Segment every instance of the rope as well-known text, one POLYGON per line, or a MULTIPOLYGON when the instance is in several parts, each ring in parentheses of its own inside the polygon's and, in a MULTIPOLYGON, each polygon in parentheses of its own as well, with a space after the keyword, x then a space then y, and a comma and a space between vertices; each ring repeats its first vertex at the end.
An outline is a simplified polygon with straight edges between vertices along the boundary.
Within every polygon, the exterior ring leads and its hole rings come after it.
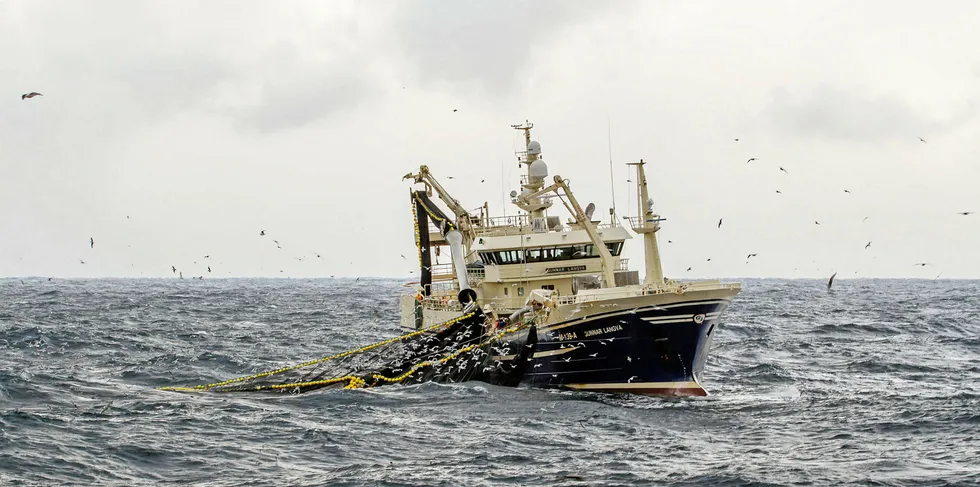
MULTIPOLYGON (((374 372, 370 377, 375 380, 375 385, 379 380, 388 383, 395 383, 402 382, 420 369, 438 364, 444 364, 464 353, 480 348, 502 337, 507 334, 516 332, 528 327, 528 322, 501 330, 496 334, 480 343, 462 348, 436 361, 424 361, 414 366, 402 375, 394 377, 387 377, 374 372)), ((270 385, 236 389, 225 389, 218 392, 236 392, 274 390, 328 385, 347 381, 351 381, 343 389, 356 389, 365 387, 366 382, 363 378, 352 375, 347 375, 343 377, 322 380, 270 385)))
POLYGON ((298 364, 281 368, 210 384, 187 387, 166 386, 157 388, 158 390, 171 391, 201 391, 236 383, 262 378, 295 370, 365 352, 393 343, 416 337, 424 333, 457 323, 474 316, 476 311, 469 313, 445 322, 430 326, 404 335, 379 342, 356 349, 347 351, 334 355, 312 360, 298 364))

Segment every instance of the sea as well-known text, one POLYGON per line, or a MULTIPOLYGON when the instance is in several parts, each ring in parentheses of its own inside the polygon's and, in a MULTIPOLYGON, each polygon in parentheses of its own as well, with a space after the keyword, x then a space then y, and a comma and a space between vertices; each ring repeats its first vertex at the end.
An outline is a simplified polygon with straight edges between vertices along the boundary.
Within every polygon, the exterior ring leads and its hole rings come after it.
POLYGON ((667 398, 490 386, 484 383, 397 385, 357 390, 320 390, 305 394, 166 392, 156 388, 210 383, 318 358, 399 335, 398 296, 409 291, 398 279, 80 279, 0 279, 0 485, 381 486, 618 486, 622 485, 723 486, 925 486, 980 485, 980 281, 838 279, 830 292, 823 280, 744 279, 743 289, 723 316, 703 377, 708 397, 667 398))

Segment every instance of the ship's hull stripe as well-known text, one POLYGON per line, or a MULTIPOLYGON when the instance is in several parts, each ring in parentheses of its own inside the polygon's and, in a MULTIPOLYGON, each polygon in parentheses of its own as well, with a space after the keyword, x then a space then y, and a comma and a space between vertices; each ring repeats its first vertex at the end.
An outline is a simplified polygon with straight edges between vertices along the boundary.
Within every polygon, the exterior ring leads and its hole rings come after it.
POLYGON ((614 389, 619 390, 642 389, 703 389, 701 385, 694 381, 682 381, 680 382, 644 382, 622 383, 594 383, 572 384, 563 384, 563 386, 582 390, 609 390, 614 389))
MULTIPOLYGON (((536 358, 552 356, 559 355, 567 353, 574 351, 577 347, 565 347, 567 348, 562 348, 534 353, 533 357, 536 358)), ((498 355, 492 356, 493 360, 513 360, 517 355, 512 354, 510 355, 498 355)))
MULTIPOLYGON (((690 306, 723 303, 730 303, 732 300, 724 299, 715 299, 717 300, 695 301, 664 305, 657 305, 633 308, 623 311, 623 310, 589 315, 585 317, 578 317, 550 326, 542 328, 538 331, 545 332, 549 332, 575 325, 580 323, 593 321, 599 319, 638 313, 639 312, 654 311, 684 306, 690 306)), ((682 315, 673 315, 676 316, 684 316, 682 315)))
MULTIPOLYGON (((693 321, 696 314, 686 314, 684 315, 676 315, 660 317, 642 317, 641 320, 654 323, 674 322, 685 321, 693 321)), ((719 317, 722 314, 719 312, 713 312, 704 314, 705 319, 711 319, 719 317)))
POLYGON ((545 376, 543 375, 551 376, 581 373, 602 372, 618 370, 622 370, 622 368, 616 367, 612 368, 588 369, 570 371, 541 372, 531 372, 525 373, 525 375, 532 376, 545 376))

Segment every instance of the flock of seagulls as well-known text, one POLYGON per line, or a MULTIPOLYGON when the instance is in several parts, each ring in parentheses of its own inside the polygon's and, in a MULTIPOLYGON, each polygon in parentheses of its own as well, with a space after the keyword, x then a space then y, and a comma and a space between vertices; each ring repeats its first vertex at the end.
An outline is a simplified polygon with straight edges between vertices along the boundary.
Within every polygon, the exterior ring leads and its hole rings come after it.
MULTIPOLYGON (((41 93, 34 91, 20 95, 22 100, 28 100, 39 96, 43 96, 41 93)), ((174 265, 172 265, 171 268, 173 274, 177 275, 181 278, 183 278, 183 272, 174 265)), ((90 237, 89 241, 90 249, 94 249, 95 244, 94 237, 90 237)), ((281 250, 282 247, 278 240, 273 240, 277 248, 281 250)), ((212 273, 212 269, 210 265, 206 265, 207 273, 212 273)), ((266 236, 266 230, 260 230, 259 235, 262 236, 266 236)), ((85 265, 86 261, 83 259, 79 259, 80 265, 85 265)), ((315 258, 321 258, 321 254, 314 252, 315 258)), ((210 258, 210 254, 204 256, 205 260, 210 258)), ((204 279, 203 275, 196 277, 196 279, 204 279)), ((302 261, 303 257, 297 257, 298 260, 302 261)), ((127 220, 131 217, 127 215, 127 220)), ((278 272, 282 273, 283 269, 278 272)))
MULTIPOLYGON (((174 265, 171 265, 171 273, 183 279, 183 271, 179 269, 174 265)), ((90 248, 94 250, 95 244, 94 237, 90 237, 88 241, 90 248)), ((273 243, 276 245, 277 249, 284 249, 277 239, 272 239, 273 243)), ((206 263, 205 267, 208 274, 213 273, 211 265, 206 263)), ((317 252, 312 252, 310 256, 315 256, 315 258, 322 258, 321 254, 317 252)), ((266 230, 261 230, 259 233, 260 238, 266 236, 266 230)), ((203 280, 205 276, 199 275, 193 279, 203 280)), ((306 256, 301 257, 294 257, 296 260, 303 261, 306 256)), ((79 259, 80 265, 85 265, 86 261, 83 259, 79 259)), ((204 259, 211 259, 210 253, 203 256, 204 259)), ((284 271, 280 269, 279 272, 283 273, 284 271)), ((128 215, 126 219, 130 219, 128 215)), ((197 264, 196 260, 193 264, 197 264)))
MULTIPOLYGON (((30 92, 22 94, 20 99, 27 100, 44 95, 35 91, 30 92)), ((746 257, 746 264, 753 257, 757 257, 759 253, 749 253, 746 257)), ((976 212, 970 211, 957 212, 958 215, 967 216, 974 214, 976 212)), ((827 286, 829 290, 837 273, 834 273, 829 280, 827 286)), ((171 266, 172 272, 178 274, 182 277, 182 272, 177 269, 176 266, 171 266)), ((751 157, 746 160, 746 164, 760 160, 756 157, 751 157)), ((789 175, 789 171, 781 166, 777 166, 779 171, 789 175)), ((89 242, 90 248, 94 250, 94 237, 90 237, 89 242)), ((273 239, 273 242, 280 251, 282 247, 278 240, 273 239)), ((723 222, 723 218, 719 218, 717 224, 717 228, 721 229, 723 222)), ((870 240, 864 247, 865 251, 869 249, 872 243, 870 240)), ((916 266, 925 266, 930 264, 923 262, 913 264, 916 266)), ((259 236, 263 237, 266 236, 266 230, 260 230, 259 236)), ((923 137, 918 137, 918 140, 923 143, 928 143, 923 137)), ((850 189, 842 189, 844 193, 851 194, 850 189)), ((776 189, 775 194, 783 194, 782 190, 776 189)), ((211 267, 207 265, 207 272, 212 273, 211 267)), ((694 268, 689 266, 686 271, 690 272, 694 268)), ((314 253, 318 259, 322 256, 318 253, 314 253)), ((454 176, 446 176, 447 179, 454 179, 454 176)), ((84 259, 79 259, 81 264, 85 264, 84 259)), ((734 138, 734 142, 739 142, 740 138, 734 138)), ((815 220, 814 224, 819 226, 820 222, 815 220)), ((867 221, 867 216, 862 219, 862 222, 867 221)), ((453 111, 455 114, 459 110, 454 108, 453 111)), ((485 183, 485 179, 481 179, 481 183, 485 183)), ((705 261, 710 262, 712 258, 709 258, 705 261)), ((302 256, 296 259, 302 261, 302 256)), ((204 257, 209 259, 209 254, 204 257)), ((667 243, 673 243, 669 239, 667 243)), ((201 275, 198 279, 204 279, 201 275)))
MULTIPOLYGON (((828 290, 831 289, 834 279, 838 273, 835 272, 830 278, 827 283, 828 290)), ((788 176, 790 173, 784 166, 777 166, 777 169, 788 176)), ((746 257, 746 264, 752 258, 758 256, 758 253, 749 253, 746 257)), ((744 162, 747 164, 761 160, 756 157, 750 157, 744 162)), ((957 213, 957 215, 966 216, 976 213, 972 211, 963 211, 957 213)), ((719 218, 716 225, 717 229, 721 229, 723 225, 723 218, 719 218)), ((932 265, 925 262, 919 262, 912 265, 922 267, 932 265)), ((868 241, 864 246, 864 250, 870 249, 873 241, 868 241)), ((846 194, 853 194, 850 189, 844 188, 843 191, 846 194)), ((775 189, 775 194, 784 194, 780 189, 775 189)), ((918 140, 923 143, 927 143, 927 141, 921 137, 918 137, 918 140)), ((814 225, 820 226, 821 224, 818 220, 814 220, 814 225)), ((693 266, 689 266, 686 270, 688 272, 692 271, 693 266)), ((869 218, 866 215, 861 221, 864 222, 869 218)), ((739 142, 741 138, 734 138, 734 142, 739 142)), ((705 261, 710 262, 710 257, 705 261)), ((673 243, 669 239, 667 243, 673 243)), ((626 181, 631 183, 631 180, 626 181)), ((936 278, 940 277, 937 274, 936 278)))

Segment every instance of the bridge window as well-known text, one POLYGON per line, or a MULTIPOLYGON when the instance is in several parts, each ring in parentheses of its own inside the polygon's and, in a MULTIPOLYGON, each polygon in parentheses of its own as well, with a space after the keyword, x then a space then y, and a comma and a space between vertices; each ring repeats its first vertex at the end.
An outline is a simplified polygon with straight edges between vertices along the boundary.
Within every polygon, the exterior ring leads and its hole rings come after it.
MULTIPOLYGON (((531 248, 523 250, 510 250, 491 252, 480 252, 479 256, 485 265, 501 265, 557 261, 599 257, 599 253, 594 245, 590 244, 557 247, 531 248)), ((620 256, 624 242, 605 243, 612 256, 620 256)))
POLYGON ((623 247, 624 242, 614 242, 612 243, 605 243, 608 249, 612 256, 619 256, 623 247))

